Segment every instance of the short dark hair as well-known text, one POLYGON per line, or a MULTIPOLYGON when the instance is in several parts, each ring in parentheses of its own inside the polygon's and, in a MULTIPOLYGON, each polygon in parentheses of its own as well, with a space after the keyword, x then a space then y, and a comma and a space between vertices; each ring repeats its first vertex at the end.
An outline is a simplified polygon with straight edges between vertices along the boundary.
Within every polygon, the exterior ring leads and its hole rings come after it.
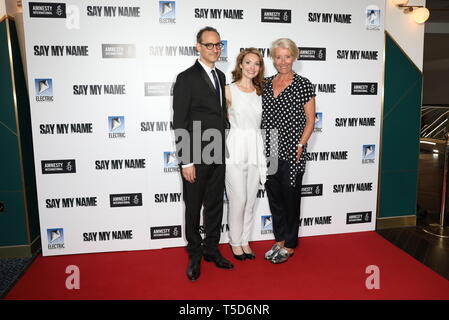
POLYGON ((197 33, 197 43, 201 43, 202 38, 202 34, 207 31, 215 32, 216 33, 220 36, 219 32, 215 28, 208 26, 207 26, 203 28, 197 33))

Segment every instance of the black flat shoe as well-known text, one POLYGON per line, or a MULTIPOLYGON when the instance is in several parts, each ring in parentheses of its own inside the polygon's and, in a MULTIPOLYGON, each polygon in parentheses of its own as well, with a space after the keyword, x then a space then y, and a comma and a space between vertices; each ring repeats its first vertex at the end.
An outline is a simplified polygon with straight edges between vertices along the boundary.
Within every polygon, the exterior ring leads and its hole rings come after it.
POLYGON ((244 254, 247 259, 254 260, 256 257, 254 253, 244 253, 244 254))
POLYGON ((254 254, 249 246, 247 246, 248 248, 251 252, 249 253, 245 252, 244 248, 242 247, 243 252, 247 259, 254 260, 255 258, 255 254, 254 254))
POLYGON ((247 256, 245 253, 241 254, 242 255, 237 255, 233 253, 234 258, 238 260, 242 261, 246 260, 247 256))
POLYGON ((235 259, 238 260, 243 261, 247 258, 244 252, 242 254, 238 254, 240 255, 234 253, 233 247, 234 246, 230 245, 231 251, 232 252, 235 259))

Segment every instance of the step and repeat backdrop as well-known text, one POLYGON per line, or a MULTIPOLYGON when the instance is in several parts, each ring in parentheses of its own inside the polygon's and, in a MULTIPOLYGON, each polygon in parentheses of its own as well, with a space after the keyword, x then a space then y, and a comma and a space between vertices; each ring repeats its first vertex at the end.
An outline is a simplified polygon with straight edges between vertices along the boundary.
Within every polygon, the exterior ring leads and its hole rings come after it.
MULTIPOLYGON (((172 87, 177 74, 192 65, 198 57, 195 47, 197 31, 206 25, 217 28, 225 45, 217 67, 226 73, 229 84, 237 55, 243 48, 257 47, 265 59, 267 77, 277 73, 268 52, 273 40, 282 37, 292 38, 302 50, 294 71, 313 82, 317 94, 315 131, 309 143, 307 168, 304 180, 300 236, 307 236, 375 230, 381 119, 384 36, 384 0, 265 0, 251 1, 181 0, 173 1, 141 0, 125 1, 103 0, 75 0, 63 2, 23 1, 29 89, 43 255, 53 255, 162 248, 186 245, 184 233, 184 210, 180 175, 175 156, 174 134, 172 128, 172 87)), ((253 241, 273 239, 272 222, 265 189, 260 184, 252 237, 253 241)), ((221 242, 228 242, 226 195, 221 242)))

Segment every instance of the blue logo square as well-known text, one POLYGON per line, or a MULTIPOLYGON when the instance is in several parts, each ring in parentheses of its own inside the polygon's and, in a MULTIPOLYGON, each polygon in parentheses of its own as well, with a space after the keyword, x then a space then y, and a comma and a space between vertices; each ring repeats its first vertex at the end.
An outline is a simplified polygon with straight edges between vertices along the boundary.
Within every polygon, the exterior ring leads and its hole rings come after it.
POLYGON ((52 79, 48 78, 46 79, 35 79, 35 90, 36 96, 53 96, 53 92, 52 79))
POLYGON ((272 217, 271 215, 267 215, 265 216, 261 216, 261 233, 263 234, 268 233, 272 233, 273 230, 272 217))
POLYGON ((49 244, 64 244, 64 233, 63 228, 57 228, 53 229, 47 229, 47 233, 48 241, 49 244))
POLYGON ((175 19, 176 14, 175 16, 176 11, 175 6, 175 1, 159 1, 159 8, 160 18, 164 18, 175 19))
POLYGON ((380 10, 372 9, 367 9, 366 15, 367 23, 368 26, 376 26, 380 25, 380 17, 381 13, 380 10))
POLYGON ((179 163, 176 155, 176 152, 164 152, 164 168, 178 168, 179 163))
POLYGON ((226 40, 221 40, 221 42, 222 42, 224 46, 222 50, 221 51, 220 57, 223 58, 227 58, 228 56, 228 41, 226 40))
POLYGON ((317 112, 315 118, 315 129, 322 129, 322 124, 323 116, 322 112, 317 112))
POLYGON ((371 144, 367 145, 363 145, 363 151, 362 158, 364 161, 367 160, 374 160, 375 158, 375 145, 371 144))
POLYGON ((112 133, 125 133, 125 120, 124 116, 109 116, 108 118, 108 122, 109 132, 112 133))

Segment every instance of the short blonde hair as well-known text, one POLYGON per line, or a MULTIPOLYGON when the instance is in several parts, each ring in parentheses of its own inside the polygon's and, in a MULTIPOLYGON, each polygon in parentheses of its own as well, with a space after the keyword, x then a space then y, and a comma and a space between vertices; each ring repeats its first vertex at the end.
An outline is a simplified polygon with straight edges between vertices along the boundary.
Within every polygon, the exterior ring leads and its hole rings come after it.
POLYGON ((295 42, 288 38, 281 38, 274 41, 270 49, 270 56, 273 60, 274 59, 275 51, 277 48, 282 48, 289 49, 294 57, 296 58, 294 59, 298 59, 299 55, 299 49, 295 43, 295 42))

